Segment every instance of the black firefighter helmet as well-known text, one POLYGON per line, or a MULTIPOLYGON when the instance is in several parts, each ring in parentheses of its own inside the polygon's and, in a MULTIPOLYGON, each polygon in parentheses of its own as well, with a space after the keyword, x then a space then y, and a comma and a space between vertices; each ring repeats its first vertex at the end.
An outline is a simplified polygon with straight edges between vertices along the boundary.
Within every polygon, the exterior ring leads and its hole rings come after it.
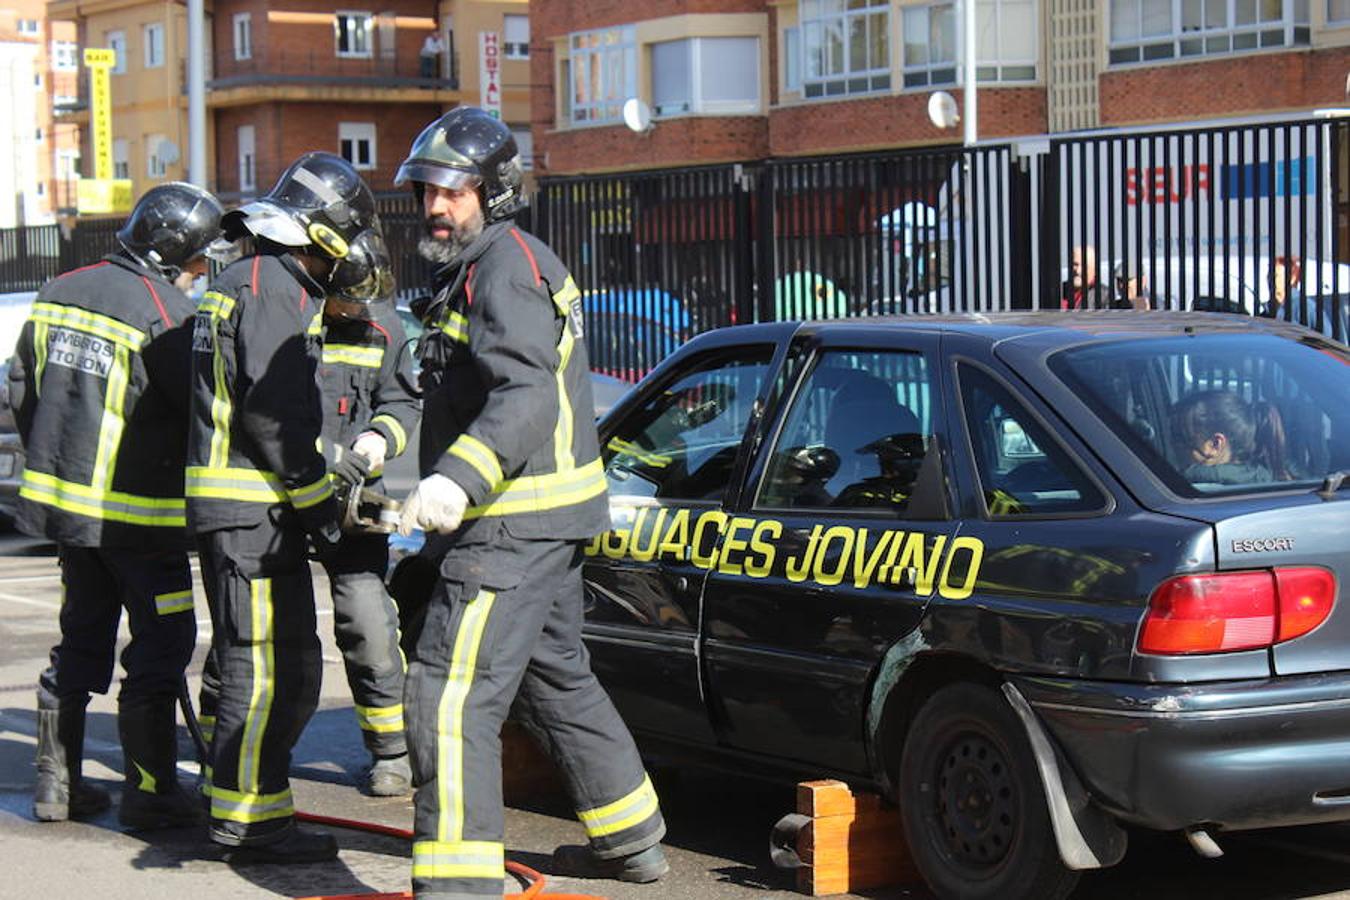
POLYGON ((477 107, 460 106, 449 111, 426 127, 414 141, 408 156, 399 168, 395 178, 395 185, 410 183, 420 199, 423 184, 430 183, 452 190, 474 187, 480 191, 484 221, 488 223, 512 217, 524 206, 522 163, 515 139, 510 129, 499 119, 477 107))
POLYGON ((313 254, 334 261, 327 277, 318 279, 325 288, 348 299, 369 304, 386 298, 393 278, 372 191, 347 160, 327 152, 308 152, 293 162, 265 195, 225 215, 225 226, 230 237, 251 235, 291 249, 312 248, 313 254))
POLYGON ((184 266, 199 256, 203 256, 222 235, 221 223, 223 208, 214 196, 200 187, 184 182, 172 182, 152 187, 138 201, 116 236, 122 247, 137 260, 172 280, 180 274, 184 266))

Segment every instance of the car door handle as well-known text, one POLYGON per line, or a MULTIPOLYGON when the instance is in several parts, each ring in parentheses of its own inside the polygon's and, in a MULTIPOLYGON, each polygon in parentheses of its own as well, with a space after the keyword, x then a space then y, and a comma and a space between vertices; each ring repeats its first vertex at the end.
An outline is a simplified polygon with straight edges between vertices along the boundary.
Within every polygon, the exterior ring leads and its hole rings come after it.
POLYGON ((675 588, 678 593, 686 593, 689 588, 689 579, 685 576, 681 575, 676 578, 675 583, 675 588))

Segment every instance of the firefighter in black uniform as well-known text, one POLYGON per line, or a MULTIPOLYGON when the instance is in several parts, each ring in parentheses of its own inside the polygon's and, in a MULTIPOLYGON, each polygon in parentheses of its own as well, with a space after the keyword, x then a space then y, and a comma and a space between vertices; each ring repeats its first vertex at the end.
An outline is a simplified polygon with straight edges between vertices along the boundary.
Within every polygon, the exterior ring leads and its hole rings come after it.
MULTIPOLYGON (((382 304, 376 319, 371 319, 372 305, 332 295, 325 304, 325 330, 320 380, 324 410, 324 452, 331 455, 335 473, 358 489, 363 485, 378 491, 384 462, 404 452, 420 416, 420 402, 415 395, 411 348, 392 304, 382 304)), ((388 568, 388 543, 385 534, 344 534, 336 554, 326 562, 334 604, 334 630, 354 700, 358 724, 372 760, 366 787, 377 797, 407 794, 411 785, 403 718, 404 660, 399 646, 398 613, 383 584, 388 568)))
POLYGON ((560 848, 553 861, 558 873, 652 882, 668 870, 659 842, 665 831, 657 797, 627 729, 592 673, 582 639, 582 545, 610 526, 604 474, 599 454, 578 289, 561 262, 546 246, 510 221, 521 205, 521 168, 516 144, 507 126, 478 108, 458 107, 434 122, 417 138, 395 181, 411 183, 427 214, 422 254, 441 265, 434 277, 435 296, 422 315, 431 329, 422 344, 424 407, 420 460, 424 477, 405 503, 401 528, 453 534, 409 669, 405 698, 416 796, 412 883, 418 898, 478 898, 501 895, 504 864, 500 729, 510 707, 559 765, 589 839, 589 847, 560 848))
POLYGON ((207 776, 212 840, 231 849, 226 858, 234 862, 300 862, 333 859, 338 847, 330 834, 296 828, 288 774, 292 748, 317 705, 321 667, 312 583, 307 558, 307 535, 321 559, 330 557, 341 535, 327 462, 319 449, 323 413, 318 386, 323 300, 329 292, 372 297, 387 286, 388 276, 372 264, 383 251, 372 193, 347 161, 327 153, 308 153, 293 162, 266 196, 225 216, 227 234, 240 227, 253 236, 257 251, 220 272, 198 308, 193 335, 193 394, 186 483, 188 521, 196 539, 213 622, 214 637, 204 693, 217 696, 207 776))
POLYGON ((200 810, 178 786, 175 701, 196 640, 184 505, 183 469, 189 401, 188 374, 193 306, 183 291, 206 270, 205 251, 220 234, 221 205, 211 194, 189 184, 172 183, 154 187, 141 198, 117 235, 122 249, 98 263, 63 275, 43 286, 20 336, 10 375, 13 407, 27 456, 16 517, 21 531, 57 541, 62 572, 61 638, 38 685, 38 751, 34 814, 43 822, 87 817, 108 807, 108 795, 80 779, 85 711, 91 692, 106 693, 113 673, 115 646, 122 607, 127 611, 132 639, 120 657, 126 672, 118 697, 118 721, 126 775, 119 812, 122 824, 139 829, 200 822, 200 810))

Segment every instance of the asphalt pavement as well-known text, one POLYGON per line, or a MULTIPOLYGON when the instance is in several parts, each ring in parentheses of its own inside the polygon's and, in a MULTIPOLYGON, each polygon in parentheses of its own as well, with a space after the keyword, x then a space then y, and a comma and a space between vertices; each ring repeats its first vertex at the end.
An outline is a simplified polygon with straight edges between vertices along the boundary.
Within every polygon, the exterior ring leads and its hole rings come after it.
MULTIPOLYGON (((408 890, 410 859, 406 840, 339 829, 340 860, 313 866, 227 866, 199 829, 133 834, 120 830, 113 810, 90 822, 38 823, 31 816, 35 722, 34 682, 58 633, 59 575, 51 544, 0 534, 0 849, 0 900, 213 900, 344 895, 408 890)), ((693 771, 657 771, 656 780, 669 827, 666 845, 673 871, 661 883, 649 887, 549 877, 548 890, 590 894, 621 900, 777 900, 795 896, 793 875, 770 867, 766 841, 774 821, 793 808, 793 788, 693 771)), ((1121 867, 1086 875, 1074 896, 1080 900, 1177 900, 1216 897, 1250 900, 1350 900, 1350 826, 1325 826, 1219 837, 1228 854, 1217 860, 1201 860, 1176 836, 1137 834, 1121 867)), ((325 579, 316 569, 325 665, 321 705, 295 751, 291 777, 299 808, 312 813, 410 828, 411 799, 365 797, 357 788, 366 760, 331 628, 332 614, 325 579)), ((508 858, 547 873, 549 855, 557 845, 580 842, 584 835, 562 796, 544 789, 513 800, 506 813, 508 858)), ((122 779, 113 696, 98 696, 90 705, 85 775, 114 792, 122 779)), ((189 678, 194 691, 211 624, 197 583, 199 647, 189 678)), ((931 897, 922 887, 909 885, 853 895, 884 900, 931 897)), ((191 743, 181 728, 180 757, 191 760, 191 743)), ((185 784, 195 777, 196 765, 185 761, 180 770, 185 784)))

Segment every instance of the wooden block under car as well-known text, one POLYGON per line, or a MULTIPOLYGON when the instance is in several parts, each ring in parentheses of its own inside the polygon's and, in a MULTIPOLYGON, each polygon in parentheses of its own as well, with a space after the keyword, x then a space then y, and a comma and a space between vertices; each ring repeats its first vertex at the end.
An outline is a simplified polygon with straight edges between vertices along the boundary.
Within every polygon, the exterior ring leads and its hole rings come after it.
POLYGON ((918 882, 920 877, 911 859, 905 840, 898 809, 884 805, 878 795, 867 793, 854 794, 845 783, 833 779, 799 783, 797 797, 797 812, 811 819, 797 834, 797 852, 803 864, 798 870, 798 891, 811 896, 823 896, 918 882))

